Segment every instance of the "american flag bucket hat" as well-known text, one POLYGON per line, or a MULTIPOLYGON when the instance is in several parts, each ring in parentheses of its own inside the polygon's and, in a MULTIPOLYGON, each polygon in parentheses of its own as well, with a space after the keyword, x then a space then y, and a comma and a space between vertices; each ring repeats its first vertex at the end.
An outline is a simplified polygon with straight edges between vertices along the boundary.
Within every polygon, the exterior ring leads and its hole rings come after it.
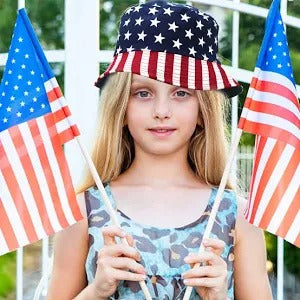
POLYGON ((239 83, 226 72, 217 58, 218 46, 218 24, 211 16, 190 5, 178 4, 161 0, 156 0, 129 7, 121 17, 119 32, 113 59, 105 72, 100 75, 95 85, 101 89, 108 75, 118 72, 129 72, 147 77, 177 86, 198 90, 222 90, 229 98, 241 93, 242 89, 239 83))

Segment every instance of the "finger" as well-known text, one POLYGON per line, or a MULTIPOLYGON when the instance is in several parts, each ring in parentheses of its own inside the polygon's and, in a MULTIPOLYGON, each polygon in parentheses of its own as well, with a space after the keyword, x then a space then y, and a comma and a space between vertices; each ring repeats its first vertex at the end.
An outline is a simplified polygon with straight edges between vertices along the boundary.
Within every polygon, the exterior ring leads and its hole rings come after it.
POLYGON ((199 286, 203 287, 212 288, 220 286, 220 279, 218 278, 210 278, 204 277, 206 278, 196 278, 184 279, 184 281, 183 281, 185 285, 190 286, 196 287, 199 286))
POLYGON ((220 256, 224 250, 225 246, 225 242, 222 240, 213 238, 203 239, 203 244, 207 250, 209 250, 220 256))
POLYGON ((113 271, 113 277, 117 280, 122 281, 120 280, 137 281, 143 281, 145 280, 147 276, 144 274, 139 274, 126 271, 117 269, 112 269, 113 271))
POLYGON ((227 271, 224 267, 216 266, 202 266, 189 270, 182 274, 182 277, 185 279, 199 277, 211 277, 209 278, 218 277, 226 277, 227 275, 227 271))
POLYGON ((123 256, 131 258, 137 261, 141 261, 141 257, 138 251, 134 248, 127 245, 121 244, 116 244, 114 245, 106 246, 102 248, 99 252, 99 256, 105 257, 107 256, 112 257, 116 257, 123 256))
POLYGON ((191 264, 203 263, 211 265, 222 265, 226 264, 224 260, 218 255, 212 252, 206 251, 202 251, 204 252, 196 253, 191 253, 187 256, 184 259, 185 262, 191 264))
POLYGON ((103 237, 104 241, 104 245, 112 245, 116 244, 115 237, 117 236, 121 238, 124 238, 126 234, 122 229, 116 226, 106 226, 108 227, 103 227, 102 232, 103 237))
POLYGON ((118 257, 116 258, 112 258, 110 263, 111 267, 118 269, 129 270, 133 272, 143 274, 147 274, 147 272, 145 268, 139 263, 138 263, 133 259, 126 257, 118 257))
POLYGON ((126 237, 126 239, 129 245, 129 246, 133 247, 134 245, 134 241, 133 237, 129 234, 127 232, 126 237))

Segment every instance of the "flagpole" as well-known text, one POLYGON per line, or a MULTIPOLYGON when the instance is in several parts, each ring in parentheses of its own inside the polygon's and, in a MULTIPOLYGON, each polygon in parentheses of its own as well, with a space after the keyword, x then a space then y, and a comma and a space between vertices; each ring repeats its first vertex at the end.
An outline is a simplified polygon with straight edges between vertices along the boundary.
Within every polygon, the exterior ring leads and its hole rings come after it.
MULTIPOLYGON (((216 216, 222 197, 224 190, 230 174, 231 166, 235 156, 239 143, 241 136, 243 131, 242 130, 238 128, 236 131, 235 137, 233 141, 230 153, 225 168, 219 187, 217 193, 209 218, 203 237, 202 241, 205 239, 209 238, 211 232, 213 227, 216 216)), ((183 300, 186 300, 190 299, 191 294, 193 287, 188 286, 186 290, 184 295, 183 300)), ((199 249, 199 253, 203 252, 205 250, 203 245, 202 242, 199 249)), ((193 269, 198 267, 201 265, 198 263, 194 265, 193 269)))
POLYGON ((20 9, 25 8, 25 0, 18 0, 18 9, 20 9))
MULTIPOLYGON (((116 215, 116 213, 114 209, 111 204, 104 187, 100 178, 93 162, 86 148, 82 142, 81 141, 80 136, 77 136, 76 139, 88 166, 94 180, 103 200, 108 210, 113 223, 115 225, 120 228, 121 228, 120 224, 116 215)), ((146 300, 152 300, 152 298, 148 289, 145 283, 145 281, 140 281, 139 283, 142 290, 144 294, 146 300)), ((127 239, 125 238, 121 238, 122 243, 128 245, 127 239)))
POLYGON ((284 257, 284 241, 281 237, 277 237, 277 300, 283 300, 284 298, 284 263, 283 265, 284 257))

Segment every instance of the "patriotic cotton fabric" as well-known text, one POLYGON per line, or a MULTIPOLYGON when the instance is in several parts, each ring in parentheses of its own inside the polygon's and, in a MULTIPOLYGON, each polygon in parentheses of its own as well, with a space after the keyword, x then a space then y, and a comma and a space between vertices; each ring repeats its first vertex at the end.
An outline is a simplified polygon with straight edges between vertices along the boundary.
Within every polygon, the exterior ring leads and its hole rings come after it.
POLYGON ((265 36, 262 45, 253 77, 239 124, 239 128, 257 135, 254 161, 248 205, 245 214, 247 220, 251 223, 283 238, 299 247, 300 247, 300 127, 300 113, 295 84, 284 26, 279 9, 280 0, 275 0, 272 5, 267 19, 265 36))
POLYGON ((99 77, 96 86, 101 87, 107 75, 117 72, 129 72, 141 75, 177 86, 199 90, 223 90, 230 98, 240 93, 242 89, 238 82, 225 72, 217 58, 218 46, 218 24, 211 16, 189 5, 170 3, 163 1, 151 1, 144 4, 130 7, 123 15, 121 19, 118 38, 113 60, 106 71, 99 77))
POLYGON ((0 221, 0 255, 48 236, 78 221, 82 218, 76 199, 75 194, 66 160, 63 152, 62 145, 79 134, 77 127, 72 120, 70 112, 35 34, 24 9, 19 12, 5 70, 0 88, 0 221))

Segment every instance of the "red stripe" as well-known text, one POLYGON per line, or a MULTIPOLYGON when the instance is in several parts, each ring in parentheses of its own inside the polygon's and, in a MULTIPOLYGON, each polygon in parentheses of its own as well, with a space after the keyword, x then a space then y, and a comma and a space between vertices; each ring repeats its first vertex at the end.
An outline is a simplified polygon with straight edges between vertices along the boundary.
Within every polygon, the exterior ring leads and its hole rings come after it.
MULTIPOLYGON (((55 152, 58 164, 66 192, 69 206, 71 210, 75 220, 78 221, 82 219, 82 216, 77 202, 75 193, 71 177, 65 156, 60 142, 57 138, 57 134, 56 130, 54 126, 52 126, 53 122, 51 115, 45 116, 45 121, 49 130, 49 132, 54 152, 55 152)), ((64 228, 68 226, 66 223, 63 227, 64 228)), ((63 221, 65 218, 63 215, 63 221)))
MULTIPOLYGON (((11 251, 19 247, 20 246, 18 242, 12 227, 11 222, 12 220, 9 219, 7 215, 6 211, 3 205, 3 201, 4 201, 1 197, 0 200, 0 220, 1 220, 0 224, 0 228, 1 230, 9 250, 11 251)), ((1 145, 0 147, 1 149, 1 145)))
MULTIPOLYGON (((297 156, 296 152, 291 158, 285 170, 281 177, 280 181, 276 187, 270 199, 260 222, 259 227, 266 229, 268 226, 273 216, 279 205, 282 198, 299 165, 300 157, 299 152, 297 156)), ((292 220, 289 220, 289 223, 292 223, 292 220)))
POLYGON ((248 98, 245 102, 244 107, 249 108, 251 111, 256 112, 260 112, 275 116, 277 116, 283 118, 300 127, 300 121, 298 117, 291 111, 287 109, 282 106, 270 103, 266 103, 259 100, 256 100, 252 98, 248 98))
POLYGON ((208 61, 207 63, 209 72, 210 89, 213 90, 217 89, 217 83, 216 76, 212 63, 208 61))
POLYGON ((182 56, 181 58, 181 62, 180 79, 180 86, 188 88, 188 71, 189 61, 189 57, 185 56, 182 56))
POLYGON ((76 132, 77 128, 77 126, 73 125, 75 126, 71 126, 71 128, 67 128, 67 129, 59 133, 58 134, 60 138, 61 144, 63 144, 73 139, 74 139, 74 132, 76 132))
POLYGON ((140 74, 140 67, 142 56, 142 51, 135 51, 134 56, 132 63, 132 73, 139 74, 140 74))
MULTIPOLYGON (((26 146, 20 131, 18 130, 19 138, 14 140, 14 145, 16 149, 21 160, 21 163, 27 179, 35 201, 36 206, 38 210, 41 222, 46 233, 49 235, 54 233, 52 226, 48 217, 46 208, 43 200, 43 196, 41 192, 39 182, 35 172, 36 172, 32 164, 31 158, 29 157, 28 150, 26 146)), ((29 129, 34 128, 38 130, 36 122, 36 118, 28 122, 29 129)), ((30 136, 25 138, 31 138, 30 136)))
POLYGON ((153 79, 157 79, 157 66, 158 56, 158 52, 151 51, 150 54, 149 60, 148 71, 149 77, 153 79))
POLYGON ((278 83, 275 83, 267 81, 260 80, 256 77, 254 81, 253 79, 250 86, 251 87, 258 91, 267 92, 279 95, 291 101, 292 102, 300 109, 298 100, 294 92, 285 86, 278 83))
POLYGON ((203 90, 203 86, 202 69, 202 65, 201 60, 197 59, 195 59, 195 86, 197 90, 203 90))
MULTIPOLYGON (((65 228, 68 224, 63 212, 54 176, 51 166, 51 162, 48 157, 44 145, 43 138, 40 134, 38 127, 31 127, 31 133, 34 138, 35 145, 41 162, 43 166, 43 169, 51 197, 56 214, 61 227, 65 228)), ((57 130, 54 124, 54 121, 51 114, 49 114, 44 117, 47 127, 50 138, 53 137, 50 133, 57 130), (46 119, 51 120, 51 121, 46 122, 46 119)), ((55 176, 59 176, 59 174, 55 174, 55 176)), ((57 161, 58 165, 60 163, 57 161)))
MULTIPOLYGON (((4 149, 2 144, 0 145, 1 161, 1 167, 2 173, 15 205, 26 233, 27 239, 30 241, 38 239, 31 217, 20 187, 16 178, 17 174, 15 174, 13 169, 12 169, 4 149)), ((12 141, 17 140, 21 138, 17 129, 17 125, 8 130, 11 137, 12 141)))
POLYGON ((243 124, 243 130, 253 134, 271 137, 276 139, 281 140, 292 145, 296 148, 300 148, 300 141, 295 135, 291 134, 291 132, 280 128, 269 125, 264 124, 250 121, 244 118, 241 118, 241 124, 243 124))
POLYGON ((229 81, 227 75, 224 70, 218 62, 217 65, 217 66, 221 74, 222 79, 223 79, 225 89, 226 88, 227 88, 232 86, 229 81))
POLYGON ((126 53, 123 53, 122 57, 116 69, 116 72, 122 72, 124 68, 125 62, 126 64, 127 58, 129 53, 128 52, 124 52, 126 53))
POLYGON ((165 70, 164 74, 165 82, 169 84, 172 84, 173 65, 174 63, 174 54, 170 53, 166 53, 165 70))
POLYGON ((300 233, 299 233, 294 242, 294 246, 295 244, 299 249, 300 247, 300 233))
POLYGON ((112 62, 107 69, 103 74, 103 75, 98 78, 100 79, 104 77, 104 76, 108 74, 115 64, 118 56, 117 54, 116 57, 115 55, 112 62))
POLYGON ((66 119, 66 117, 71 115, 69 111, 68 115, 67 116, 65 112, 62 108, 58 110, 52 114, 54 118, 55 123, 57 123, 65 119, 66 119))
POLYGON ((50 103, 54 101, 63 96, 62 92, 60 88, 61 87, 57 87, 47 92, 48 99, 50 103))

